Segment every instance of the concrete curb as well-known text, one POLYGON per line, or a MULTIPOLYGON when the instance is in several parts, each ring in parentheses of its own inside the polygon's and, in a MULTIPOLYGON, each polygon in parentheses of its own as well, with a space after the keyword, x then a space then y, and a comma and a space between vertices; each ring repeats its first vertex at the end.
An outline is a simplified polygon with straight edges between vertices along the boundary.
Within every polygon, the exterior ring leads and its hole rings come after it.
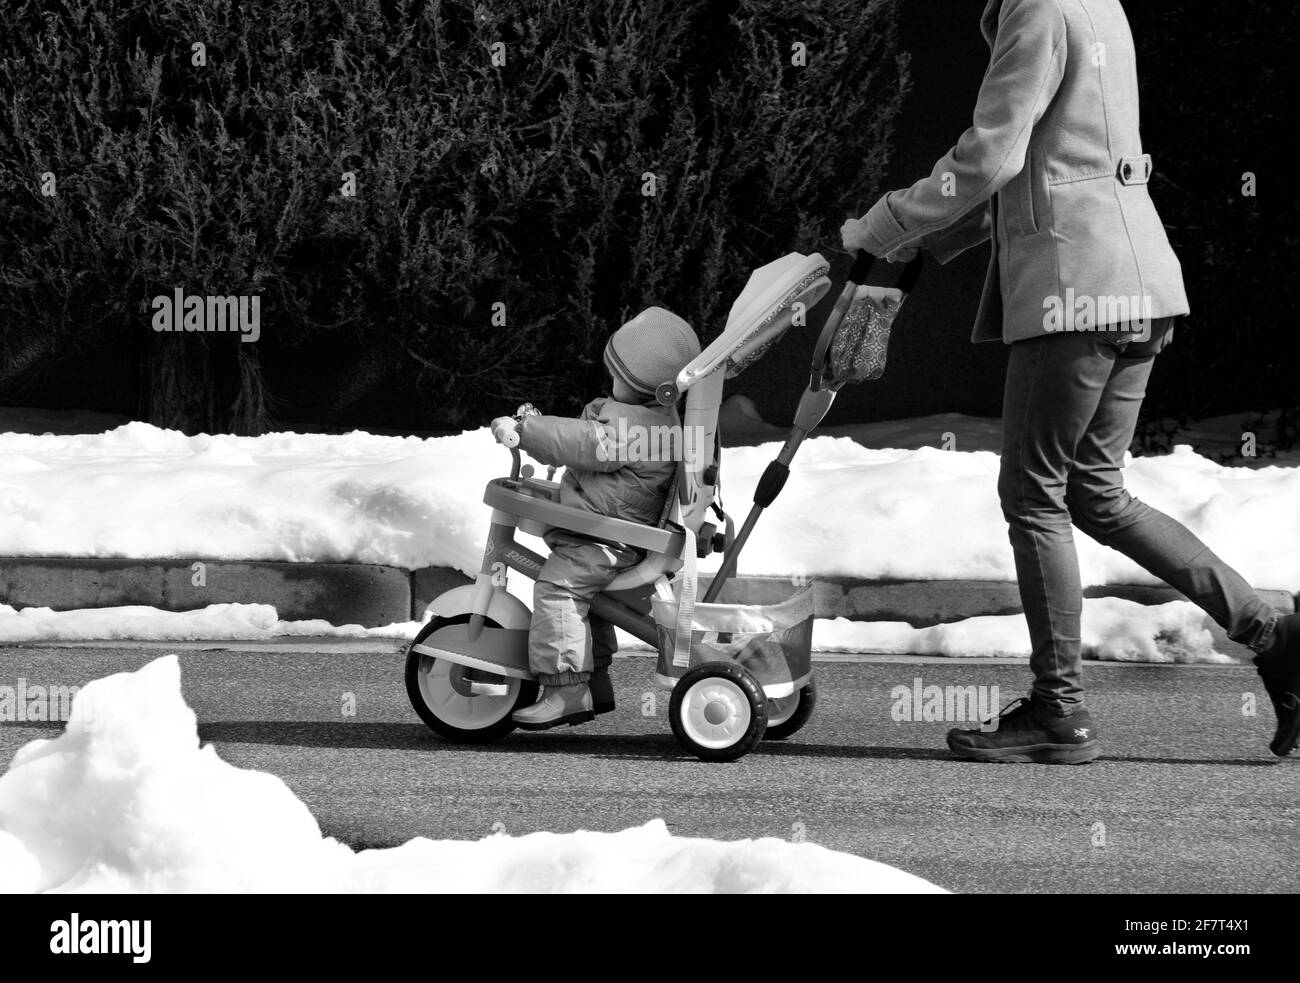
POLYGON ((274 605, 281 620, 325 619, 336 625, 351 624, 373 627, 409 620, 411 609, 411 578, 408 571, 386 566, 342 563, 304 563, 194 559, 152 560, 73 558, 0 558, 0 601, 18 608, 36 606, 66 610, 142 604, 170 611, 185 611, 222 603, 261 603, 274 605))
MULTIPOLYGON (((840 577, 817 577, 813 578, 816 615, 822 618, 844 617, 850 620, 907 622, 914 627, 926 627, 971 617, 1021 614, 1023 610, 1015 582, 955 580, 939 581, 860 580, 840 577)), ((1187 598, 1172 587, 1116 584, 1084 588, 1084 598, 1117 597, 1149 606, 1187 598)), ((793 586, 787 578, 747 578, 750 603, 773 603, 789 596, 793 586)), ((1228 639, 1223 629, 1207 616, 1204 623, 1214 637, 1217 650, 1240 659, 1254 654, 1245 646, 1228 639)), ((1300 596, 1279 590, 1257 591, 1266 602, 1290 614, 1300 608, 1300 596)))
MULTIPOLYGON (((147 605, 173 611, 191 610, 215 603, 260 603, 273 605, 283 620, 325 619, 336 625, 353 624, 372 627, 421 618, 429 601, 450 588, 471 583, 473 579, 451 568, 434 567, 411 571, 389 566, 339 563, 294 563, 266 561, 80 559, 62 558, 0 558, 0 601, 15 607, 40 606, 64 610, 125 605, 147 605)), ((1018 614, 1022 609, 1014 582, 956 580, 946 581, 863 580, 843 577, 815 577, 814 584, 817 617, 872 621, 902 621, 920 628, 976 616, 1018 614)), ((1086 588, 1085 597, 1120 597, 1146 604, 1158 604, 1184 597, 1172 588, 1141 585, 1112 585, 1086 588)), ((745 599, 749 603, 772 603, 787 598, 794 588, 788 577, 746 577, 745 599)), ((1263 590, 1260 596, 1284 611, 1297 611, 1297 596, 1285 591, 1263 590)), ((1221 628, 1206 619, 1221 651, 1242 658, 1250 653, 1243 647, 1227 640, 1221 628)))

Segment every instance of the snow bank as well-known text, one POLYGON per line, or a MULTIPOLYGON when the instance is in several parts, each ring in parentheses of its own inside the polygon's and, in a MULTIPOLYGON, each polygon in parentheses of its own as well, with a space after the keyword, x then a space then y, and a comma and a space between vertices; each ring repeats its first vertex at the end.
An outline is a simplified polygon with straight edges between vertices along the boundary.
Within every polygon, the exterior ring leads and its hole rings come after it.
MULTIPOLYGON (((1118 598, 1084 599, 1081 636, 1084 658, 1104 661, 1235 664, 1237 660, 1216 650, 1203 612, 1187 600, 1149 606, 1118 598)), ((856 622, 841 618, 817 621, 814 632, 814 648, 819 651, 864 652, 971 657, 1004 657, 1029 658, 1031 647, 1026 623, 1022 615, 975 617, 925 628, 914 628, 902 622, 856 622)))
MULTIPOLYGON (((509 458, 484 430, 431 439, 351 435, 186 436, 133 422, 103 434, 74 436, 0 434, 0 555, 250 559, 381 563, 411 569, 439 565, 475 572, 489 522, 481 493, 487 479, 507 472, 509 458)), ((1014 568, 996 495, 997 455, 989 451, 869 449, 848 437, 819 437, 804 443, 785 490, 758 525, 740 561, 741 574, 841 575, 873 578, 1014 580, 1014 568)), ((1257 587, 1293 590, 1300 584, 1300 467, 1229 468, 1180 447, 1169 456, 1134 459, 1125 476, 1136 496, 1182 521, 1257 587)), ((779 447, 769 444, 724 451, 723 500, 740 519, 747 510, 759 475, 779 447)), ((1084 585, 1157 582, 1127 559, 1077 533, 1084 585)))
POLYGON ((212 745, 200 747, 194 714, 181 697, 179 660, 168 655, 138 670, 98 679, 79 690, 68 727, 57 739, 32 741, 18 752, 0 781, 0 891, 119 892, 812 892, 937 893, 941 888, 892 867, 807 843, 790 843, 773 838, 727 842, 672 836, 660 819, 619 833, 535 833, 517 837, 497 835, 475 842, 413 840, 397 848, 356 852, 322 833, 309 810, 278 777, 224 763, 212 745))
POLYGON ((435 564, 477 570, 488 520, 481 499, 485 481, 508 470, 509 459, 485 430, 433 439, 376 436, 358 432, 340 436, 279 433, 253 438, 183 434, 135 422, 102 434, 71 436, 0 434, 0 555, 250 559, 300 561, 353 561, 416 568, 435 564))
MULTIPOLYGON (((785 574, 802 569, 810 575, 1015 581, 1014 562, 996 492, 999 457, 991 452, 965 452, 923 448, 911 451, 867 449, 848 438, 820 438, 804 445, 783 495, 766 511, 738 564, 743 574, 785 574)), ((1133 495, 1183 522, 1256 587, 1295 590, 1300 583, 1300 553, 1292 547, 1300 538, 1300 468, 1275 467, 1252 469, 1223 467, 1180 447, 1172 455, 1133 459, 1124 476, 1133 495)), ((1133 562, 1075 530, 1083 585, 1160 583, 1133 562)), ((776 447, 737 448, 725 457, 726 501, 731 511, 745 512, 758 476, 776 447)))
POLYGON ((146 606, 125 606, 62 611, 33 607, 16 610, 8 605, 0 604, 0 644, 46 641, 74 641, 116 639, 181 641, 196 640, 253 640, 285 636, 328 636, 344 638, 389 638, 409 640, 419 631, 420 623, 413 622, 370 628, 354 625, 335 626, 323 620, 281 621, 273 605, 228 603, 182 612, 172 612, 146 606))

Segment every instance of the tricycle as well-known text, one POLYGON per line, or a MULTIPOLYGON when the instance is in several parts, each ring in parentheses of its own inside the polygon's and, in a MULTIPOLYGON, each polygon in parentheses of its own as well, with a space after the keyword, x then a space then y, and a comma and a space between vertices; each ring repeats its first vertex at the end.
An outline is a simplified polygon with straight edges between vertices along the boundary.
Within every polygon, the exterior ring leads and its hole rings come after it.
POLYGON ((830 288, 829 265, 821 255, 792 253, 754 272, 718 337, 655 394, 661 405, 679 407, 684 452, 658 525, 642 524, 561 506, 553 469, 542 479, 513 446, 510 475, 489 480, 482 501, 492 510, 481 566, 473 583, 447 590, 428 605, 423 626, 406 649, 405 680, 412 706, 429 727, 452 742, 494 742, 514 730, 511 713, 536 701, 538 685, 528 660, 529 606, 506 589, 510 570, 536 580, 545 558, 516 540, 516 532, 540 536, 552 526, 638 550, 643 557, 592 600, 590 612, 657 649, 656 684, 671 690, 668 719, 679 744, 704 761, 731 761, 745 755, 761 741, 789 738, 809 721, 817 699, 811 664, 815 583, 794 584, 788 596, 754 604, 748 579, 735 576, 737 559, 758 517, 781 490, 798 444, 820 423, 843 383, 878 377, 896 304, 857 286, 871 263, 860 258, 826 321, 817 343, 810 382, 801 399, 789 438, 758 484, 753 507, 739 535, 721 507, 718 420, 724 383, 760 358, 795 323, 806 323, 806 314, 830 288), (721 553, 724 561, 701 598, 698 561, 721 553))

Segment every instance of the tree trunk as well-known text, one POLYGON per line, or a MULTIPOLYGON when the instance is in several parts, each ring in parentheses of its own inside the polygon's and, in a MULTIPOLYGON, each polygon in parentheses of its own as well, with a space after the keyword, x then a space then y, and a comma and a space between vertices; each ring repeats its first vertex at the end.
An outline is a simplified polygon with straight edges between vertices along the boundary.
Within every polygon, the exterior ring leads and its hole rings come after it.
POLYGON ((255 352, 233 335, 212 339, 193 333, 153 333, 141 354, 139 400, 139 418, 161 428, 178 430, 186 434, 209 433, 260 434, 266 432, 268 421, 268 400, 259 359, 255 352))

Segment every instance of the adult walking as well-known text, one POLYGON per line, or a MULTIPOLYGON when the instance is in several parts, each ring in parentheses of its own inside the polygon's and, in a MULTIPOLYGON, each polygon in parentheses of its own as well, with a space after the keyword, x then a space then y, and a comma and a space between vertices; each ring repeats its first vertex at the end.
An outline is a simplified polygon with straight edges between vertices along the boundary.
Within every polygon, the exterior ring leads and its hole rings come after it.
POLYGON ((1283 615, 1262 600, 1245 580, 1180 523, 1134 498, 1124 489, 1121 473, 1155 356, 1172 338, 1174 319, 1189 310, 1178 262, 1147 190, 1153 163, 1140 144, 1137 77, 1131 32, 1119 0, 988 0, 980 25, 993 53, 978 95, 973 125, 922 181, 882 197, 862 219, 849 219, 841 230, 845 247, 900 261, 923 247, 943 263, 991 237, 993 250, 972 339, 1001 340, 1011 346, 1004 395, 1001 464, 998 486, 1032 645, 1030 696, 1002 709, 996 730, 952 730, 947 742, 955 754, 981 760, 1083 763, 1100 755, 1097 729, 1085 706, 1081 675, 1081 581, 1071 524, 1130 558, 1198 604, 1236 640, 1250 647, 1279 721, 1270 750, 1286 756, 1300 738, 1300 615, 1283 615))

